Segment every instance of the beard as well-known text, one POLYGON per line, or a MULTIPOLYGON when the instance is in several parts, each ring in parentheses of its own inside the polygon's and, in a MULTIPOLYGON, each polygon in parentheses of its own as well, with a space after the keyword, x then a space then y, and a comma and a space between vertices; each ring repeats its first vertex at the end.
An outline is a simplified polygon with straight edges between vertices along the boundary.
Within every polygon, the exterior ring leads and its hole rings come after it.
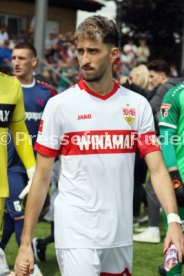
POLYGON ((88 75, 83 73, 83 79, 88 82, 96 82, 100 81, 103 77, 105 73, 105 68, 104 70, 100 70, 102 71, 96 73, 95 75, 95 73, 92 75, 88 75))
POLYGON ((88 82, 97 82, 102 79, 102 76, 83 76, 83 79, 88 82))

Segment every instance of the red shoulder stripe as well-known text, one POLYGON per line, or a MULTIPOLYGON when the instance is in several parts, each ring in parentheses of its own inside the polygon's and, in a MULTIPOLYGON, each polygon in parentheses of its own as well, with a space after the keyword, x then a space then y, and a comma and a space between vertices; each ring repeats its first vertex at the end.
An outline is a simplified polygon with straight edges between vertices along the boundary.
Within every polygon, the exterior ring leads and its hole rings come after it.
POLYGON ((57 93, 54 87, 48 83, 43 81, 37 80, 36 81, 36 82, 48 88, 49 88, 50 91, 52 96, 55 96, 57 93))

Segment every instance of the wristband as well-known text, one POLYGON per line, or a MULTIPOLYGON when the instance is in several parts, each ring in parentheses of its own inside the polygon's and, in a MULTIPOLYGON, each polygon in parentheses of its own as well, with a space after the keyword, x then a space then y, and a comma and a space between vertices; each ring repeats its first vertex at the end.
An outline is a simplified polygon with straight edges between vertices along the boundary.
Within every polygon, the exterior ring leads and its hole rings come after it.
POLYGON ((30 167, 32 168, 27 169, 27 173, 28 179, 32 179, 35 172, 35 167, 30 167))
POLYGON ((175 222, 181 224, 182 224, 181 220, 178 214, 172 213, 171 213, 167 215, 167 219, 168 223, 169 224, 173 222, 175 222))

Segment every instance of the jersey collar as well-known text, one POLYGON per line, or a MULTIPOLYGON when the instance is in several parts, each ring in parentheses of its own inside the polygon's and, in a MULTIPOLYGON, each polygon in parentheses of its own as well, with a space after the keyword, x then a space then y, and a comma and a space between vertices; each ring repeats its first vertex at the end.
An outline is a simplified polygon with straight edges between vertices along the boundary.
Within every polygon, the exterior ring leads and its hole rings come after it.
POLYGON ((103 96, 93 91, 88 87, 83 79, 80 79, 79 83, 78 84, 78 85, 81 90, 85 90, 88 93, 95 97, 99 98, 103 100, 107 100, 108 99, 115 94, 119 87, 119 84, 115 82, 114 81, 114 86, 111 92, 110 91, 107 95, 103 96))

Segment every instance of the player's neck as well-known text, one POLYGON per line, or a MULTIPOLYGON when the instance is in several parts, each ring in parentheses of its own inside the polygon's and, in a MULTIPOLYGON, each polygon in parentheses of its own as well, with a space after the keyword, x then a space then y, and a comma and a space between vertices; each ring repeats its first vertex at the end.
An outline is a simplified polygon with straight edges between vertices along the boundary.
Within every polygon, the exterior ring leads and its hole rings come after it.
POLYGON ((35 78, 31 75, 24 77, 17 77, 17 78, 20 82, 21 84, 28 85, 32 84, 32 83, 34 79, 35 78))

